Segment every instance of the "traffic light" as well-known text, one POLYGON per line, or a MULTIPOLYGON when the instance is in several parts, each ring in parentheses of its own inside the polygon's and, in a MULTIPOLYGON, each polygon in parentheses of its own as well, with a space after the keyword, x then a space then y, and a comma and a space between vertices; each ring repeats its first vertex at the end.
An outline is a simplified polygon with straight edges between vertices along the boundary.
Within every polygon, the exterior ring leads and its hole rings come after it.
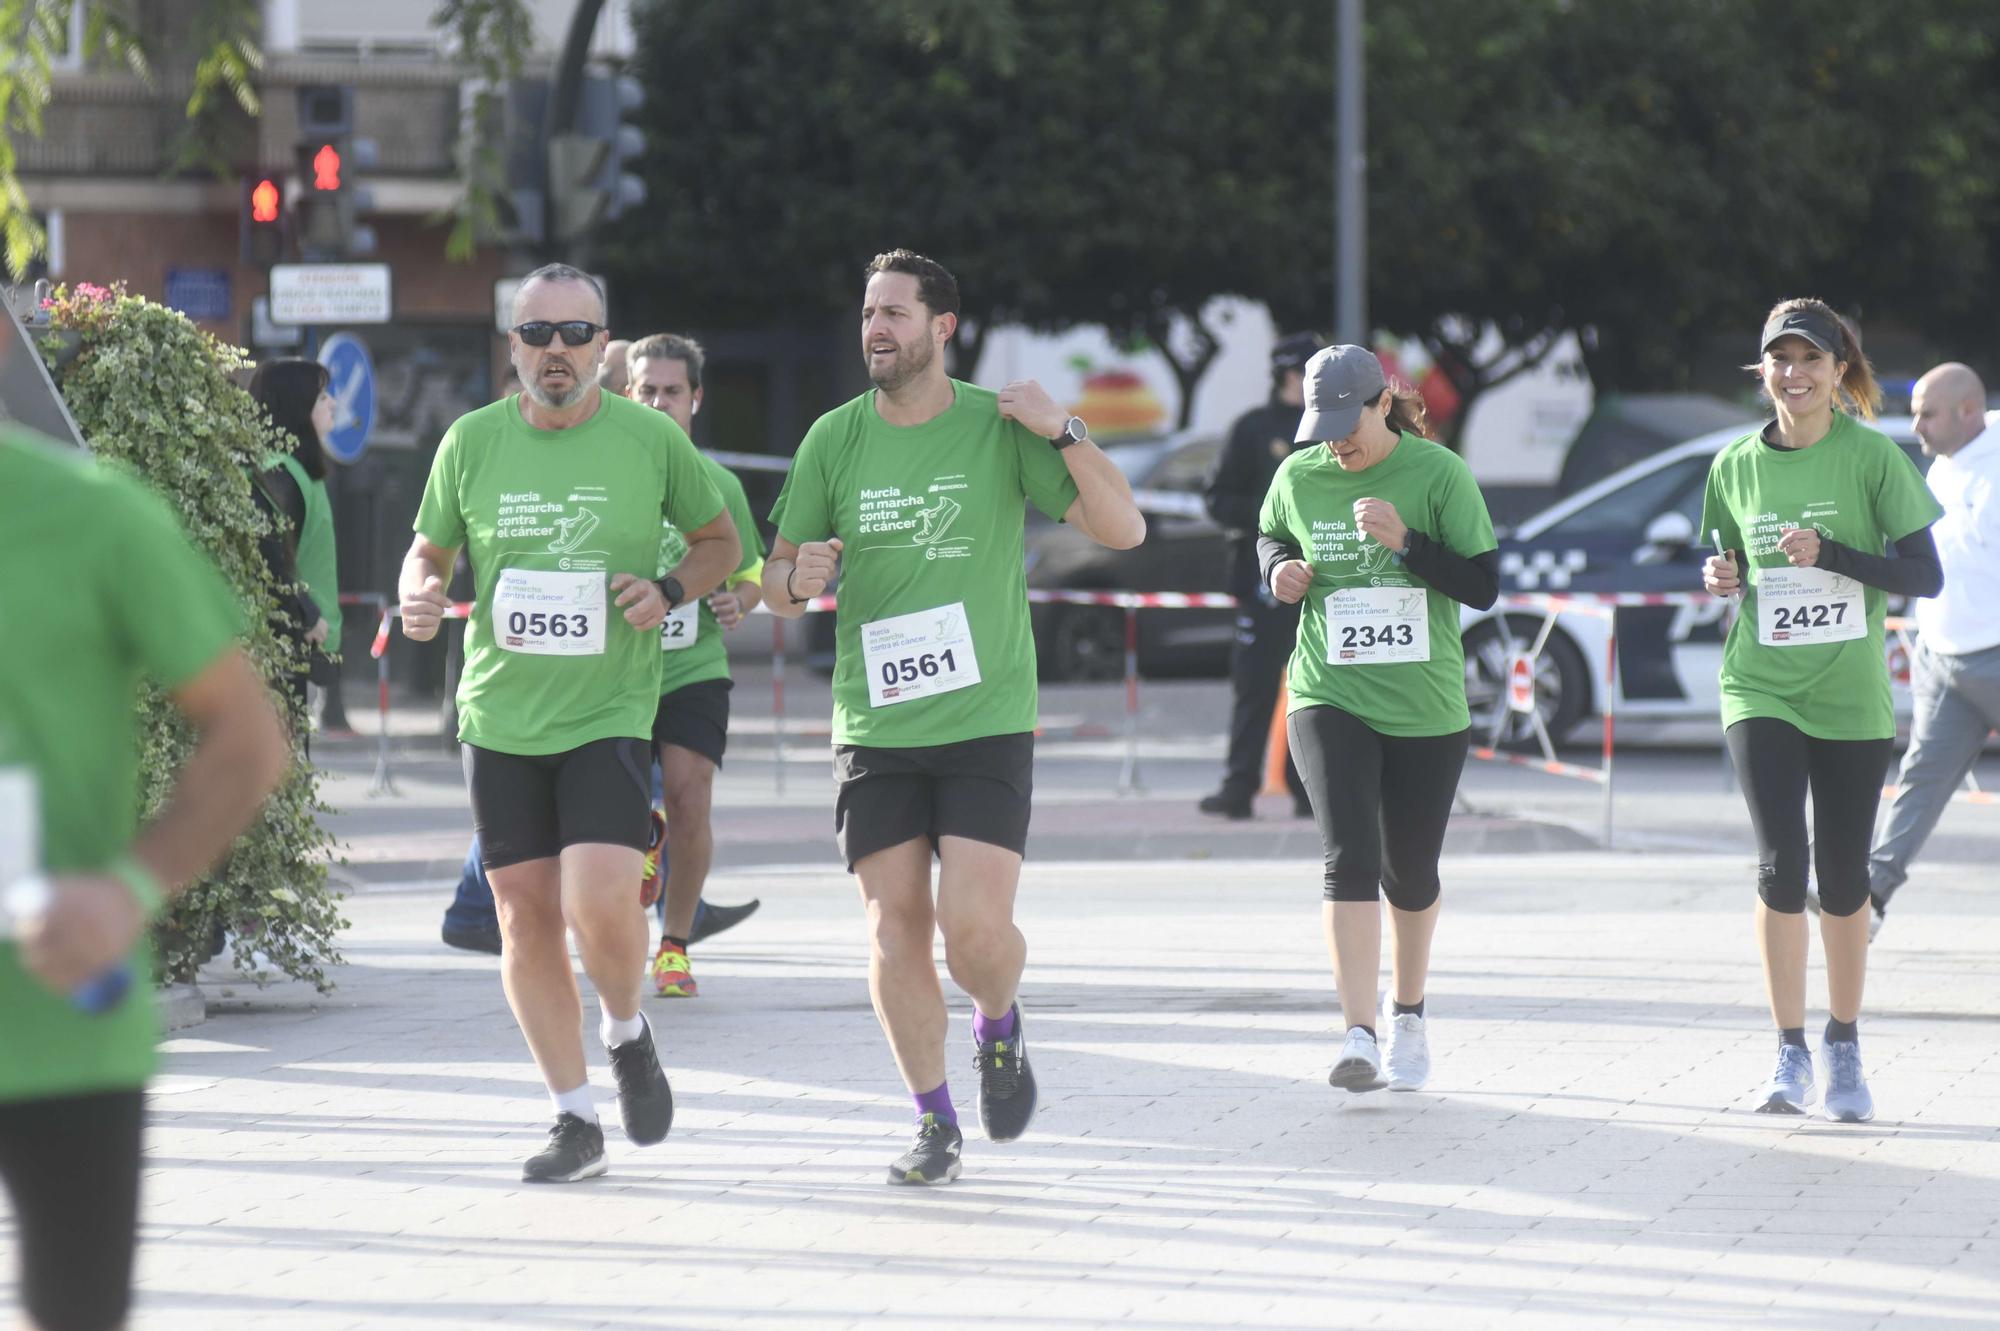
POLYGON ((357 215, 372 206, 372 198, 353 178, 355 169, 372 164, 374 144, 354 135, 354 89, 347 85, 312 85, 298 89, 299 138, 294 144, 300 185, 298 229, 300 247, 307 259, 332 259, 372 253, 375 247, 374 229, 357 224, 357 215))
POLYGON ((285 238, 283 185, 279 177, 263 176, 245 180, 241 230, 242 261, 246 266, 263 267, 282 261, 285 256, 285 238))
POLYGON ((573 132, 550 137, 547 176, 555 244, 570 247, 586 242, 602 223, 618 218, 626 210, 645 203, 645 184, 631 171, 645 147, 645 135, 628 120, 644 103, 643 89, 635 78, 594 76, 582 82, 573 132))

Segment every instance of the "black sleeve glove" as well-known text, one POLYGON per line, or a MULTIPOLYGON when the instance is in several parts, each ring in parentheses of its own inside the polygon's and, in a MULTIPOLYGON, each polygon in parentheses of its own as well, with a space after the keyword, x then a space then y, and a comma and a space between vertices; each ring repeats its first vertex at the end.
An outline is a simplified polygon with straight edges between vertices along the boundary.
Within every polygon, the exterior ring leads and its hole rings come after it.
POLYGON ((1926 526, 1895 542, 1896 557, 1869 554, 1838 542, 1822 538, 1817 566, 1852 578, 1866 585, 1906 596, 1929 597, 1937 595, 1943 584, 1943 572, 1931 530, 1926 526))
POLYGON ((1499 559, 1497 550, 1470 557, 1459 555, 1443 544, 1412 528, 1409 532, 1404 562, 1409 571, 1434 589, 1476 610, 1488 610, 1496 601, 1499 589, 1499 559))
POLYGON ((1268 591, 1276 567, 1282 563, 1302 557, 1295 547, 1274 537, 1260 534, 1256 541, 1257 565, 1260 571, 1261 585, 1268 591))

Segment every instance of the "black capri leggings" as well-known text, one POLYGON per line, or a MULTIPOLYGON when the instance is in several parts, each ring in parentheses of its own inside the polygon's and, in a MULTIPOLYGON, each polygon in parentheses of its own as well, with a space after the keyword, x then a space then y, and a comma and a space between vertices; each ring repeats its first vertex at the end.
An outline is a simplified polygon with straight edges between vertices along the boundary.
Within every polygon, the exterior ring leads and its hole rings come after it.
POLYGON ((130 1299, 139 1191, 143 1094, 134 1090, 0 1104, 0 1179, 12 1203, 21 1264, 22 1302, 42 1331, 107 1331, 124 1323, 130 1299))
POLYGON ((1741 720, 1726 729, 1727 745, 1745 796, 1758 849, 1758 895, 1771 910, 1792 915, 1804 911, 1809 843, 1805 807, 1809 787, 1813 806, 1812 853, 1823 912, 1843 918, 1863 908, 1869 900, 1868 856, 1883 779, 1893 752, 1893 740, 1830 740, 1811 737, 1785 721, 1760 717, 1741 720))
POLYGON ((1349 713, 1331 706, 1312 706, 1293 711, 1287 721, 1293 759, 1312 804, 1325 853, 1325 899, 1335 901, 1374 901, 1383 893, 1396 909, 1415 912, 1429 908, 1439 897, 1438 862, 1451 809, 1469 745, 1469 729, 1440 736, 1402 737, 1383 735, 1349 713))

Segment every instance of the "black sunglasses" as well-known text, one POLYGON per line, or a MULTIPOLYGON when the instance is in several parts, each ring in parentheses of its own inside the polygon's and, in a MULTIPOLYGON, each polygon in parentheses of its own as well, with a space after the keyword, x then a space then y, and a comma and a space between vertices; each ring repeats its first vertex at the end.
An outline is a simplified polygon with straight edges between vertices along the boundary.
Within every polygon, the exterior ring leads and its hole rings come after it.
POLYGON ((536 348, 548 346, 559 332, 565 346, 578 347, 590 342, 598 333, 607 331, 605 325, 579 320, 556 322, 539 320, 521 323, 509 330, 518 335, 525 344, 536 348))

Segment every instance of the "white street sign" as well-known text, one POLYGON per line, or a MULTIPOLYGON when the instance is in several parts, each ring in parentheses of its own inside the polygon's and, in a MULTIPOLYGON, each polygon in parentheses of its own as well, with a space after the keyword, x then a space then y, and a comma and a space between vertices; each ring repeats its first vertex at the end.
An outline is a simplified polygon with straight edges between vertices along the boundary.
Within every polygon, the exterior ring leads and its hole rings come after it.
POLYGON ((274 323, 296 325, 344 325, 388 323, 392 316, 392 283, 390 266, 382 263, 304 264, 274 265, 270 270, 270 317, 274 323))

